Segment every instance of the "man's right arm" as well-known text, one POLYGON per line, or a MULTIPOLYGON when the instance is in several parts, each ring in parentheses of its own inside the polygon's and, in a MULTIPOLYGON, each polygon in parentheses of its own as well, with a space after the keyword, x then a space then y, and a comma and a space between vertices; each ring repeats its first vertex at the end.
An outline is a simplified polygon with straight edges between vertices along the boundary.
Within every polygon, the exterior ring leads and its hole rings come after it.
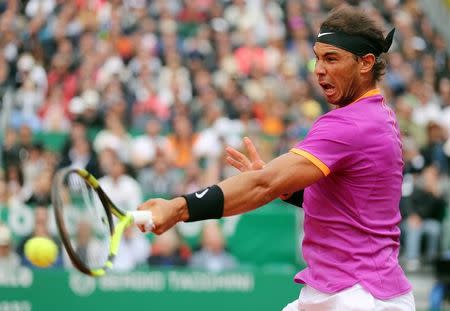
MULTIPOLYGON (((262 206, 279 197, 281 194, 291 192, 293 193, 310 185, 324 177, 324 173, 308 159, 295 153, 289 152, 271 161, 263 168, 259 170, 249 171, 236 175, 224 180, 217 184, 223 194, 223 216, 230 216, 244 213, 262 206)), ((153 232, 160 234, 164 232, 180 221, 189 221, 190 217, 186 199, 183 197, 178 197, 171 200, 155 199, 150 200, 141 205, 138 209, 148 210, 152 210, 154 225, 153 232)), ((204 208, 217 208, 212 206, 207 206, 204 208)), ((208 191, 207 196, 213 191, 208 191)))
POLYGON ((228 216, 245 213, 268 203, 284 193, 293 193, 314 183, 324 176, 323 172, 314 164, 309 160, 302 156, 289 152, 278 157, 266 164, 264 168, 260 170, 252 171, 233 176, 217 184, 222 190, 224 194, 224 216, 228 216))

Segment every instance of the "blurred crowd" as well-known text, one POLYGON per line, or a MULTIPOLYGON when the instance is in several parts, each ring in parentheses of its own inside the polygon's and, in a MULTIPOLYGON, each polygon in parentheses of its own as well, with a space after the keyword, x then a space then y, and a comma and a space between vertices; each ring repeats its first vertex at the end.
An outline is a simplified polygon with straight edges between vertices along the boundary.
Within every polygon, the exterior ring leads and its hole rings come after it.
MULTIPOLYGON (((442 242, 443 223, 448 211, 450 161, 450 63, 446 40, 436 31, 415 0, 340 1, 336 0, 246 0, 72 0, 6 0, 0 2, 0 83, 2 141, 0 187, 0 207, 10 209, 25 204, 36 208, 36 228, 50 203, 51 178, 57 168, 69 166, 86 168, 101 179, 101 184, 116 204, 127 209, 134 209, 145 199, 152 196, 170 196, 193 191, 236 173, 224 160, 224 146, 240 147, 242 136, 251 136, 265 161, 285 152, 305 136, 315 119, 332 108, 325 101, 315 80, 314 71, 315 56, 312 49, 319 25, 331 8, 344 4, 361 6, 387 30, 396 27, 393 47, 387 56, 388 68, 380 87, 389 104, 396 112, 403 137, 405 169, 401 208, 405 266, 413 272, 421 266, 421 261, 430 262, 443 251, 442 242), (61 149, 56 152, 47 148, 44 142, 35 139, 36 134, 65 133, 67 138, 61 149)), ((166 264, 170 261, 215 269, 217 263, 203 263, 212 257, 208 251, 195 255, 192 249, 181 247, 175 231, 145 246, 146 252, 135 257, 152 264, 166 264), (169 260, 163 254, 168 251, 160 245, 173 245, 177 255, 169 260)), ((235 266, 235 259, 226 257, 221 264, 235 266)), ((0 242, 6 241, 7 227, 0 230, 0 242)))

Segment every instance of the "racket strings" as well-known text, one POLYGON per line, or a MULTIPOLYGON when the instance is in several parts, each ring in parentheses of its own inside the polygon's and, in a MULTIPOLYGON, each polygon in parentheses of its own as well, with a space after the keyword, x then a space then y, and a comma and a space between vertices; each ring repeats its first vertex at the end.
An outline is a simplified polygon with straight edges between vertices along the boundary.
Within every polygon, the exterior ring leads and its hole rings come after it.
POLYGON ((64 208, 64 221, 67 225, 73 250, 80 261, 89 269, 98 269, 103 267, 108 259, 110 240, 110 229, 107 215, 100 199, 96 191, 79 175, 75 172, 71 172, 66 176, 64 184, 65 191, 63 191, 66 201, 64 208))

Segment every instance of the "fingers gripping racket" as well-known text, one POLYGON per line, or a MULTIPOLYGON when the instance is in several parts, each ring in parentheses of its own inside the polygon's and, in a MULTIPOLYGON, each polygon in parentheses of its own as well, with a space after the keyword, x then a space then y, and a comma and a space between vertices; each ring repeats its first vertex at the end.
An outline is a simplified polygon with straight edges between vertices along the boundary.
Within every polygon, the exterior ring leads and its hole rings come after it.
POLYGON ((114 259, 118 251, 122 237, 126 229, 134 224, 144 225, 147 231, 153 226, 151 211, 135 211, 125 212, 115 205, 100 186, 98 180, 86 170, 80 169, 65 168, 56 173, 52 186, 52 202, 58 231, 68 256, 74 267, 81 272, 91 276, 102 276, 113 267, 114 259))

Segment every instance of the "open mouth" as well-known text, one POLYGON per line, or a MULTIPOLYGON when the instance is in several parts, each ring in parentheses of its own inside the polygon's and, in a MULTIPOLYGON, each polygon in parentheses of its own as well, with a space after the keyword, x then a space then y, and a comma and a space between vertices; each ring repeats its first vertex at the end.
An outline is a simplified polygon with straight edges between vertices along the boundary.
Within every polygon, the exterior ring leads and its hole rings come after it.
POLYGON ((333 95, 335 91, 335 87, 331 84, 326 82, 321 82, 319 83, 323 90, 325 95, 328 96, 329 96, 333 95))

